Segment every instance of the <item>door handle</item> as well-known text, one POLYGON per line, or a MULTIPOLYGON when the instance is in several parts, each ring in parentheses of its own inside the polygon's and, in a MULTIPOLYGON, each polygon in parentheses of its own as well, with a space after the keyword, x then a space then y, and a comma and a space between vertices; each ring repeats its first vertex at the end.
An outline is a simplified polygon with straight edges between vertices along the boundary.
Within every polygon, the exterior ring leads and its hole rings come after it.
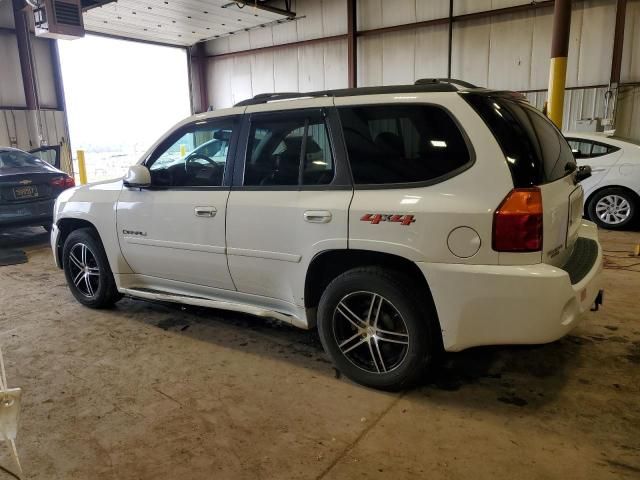
POLYGON ((199 217, 206 217, 208 218, 215 217, 217 210, 215 207, 207 206, 205 207, 195 207, 195 215, 199 217))
POLYGON ((331 212, 323 210, 308 210, 304 212, 304 217, 305 221, 312 223, 327 223, 331 221, 332 217, 331 212))

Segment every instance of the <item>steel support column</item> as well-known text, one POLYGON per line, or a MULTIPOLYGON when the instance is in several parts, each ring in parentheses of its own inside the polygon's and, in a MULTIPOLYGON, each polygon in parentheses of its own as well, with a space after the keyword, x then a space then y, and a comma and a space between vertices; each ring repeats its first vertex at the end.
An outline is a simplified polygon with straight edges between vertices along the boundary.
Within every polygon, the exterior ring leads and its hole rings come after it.
POLYGON ((57 40, 50 40, 49 44, 53 74, 53 77, 56 95, 56 106, 58 110, 66 111, 66 105, 64 91, 64 86, 62 77, 59 50, 57 40))
POLYGON ((357 87, 357 0, 347 0, 347 31, 348 53, 348 85, 351 89, 357 87))
POLYGON ((453 4, 454 0, 449 0, 449 6, 448 29, 448 61, 447 74, 447 78, 452 78, 452 46, 453 36, 452 38, 453 32, 453 4))
POLYGON ((200 102, 199 111, 198 113, 208 111, 209 107, 208 88, 208 82, 207 65, 208 61, 206 53, 205 42, 200 42, 196 45, 198 69, 198 78, 200 102))
POLYGON ((555 0, 554 10, 549 81, 549 87, 547 111, 548 117, 555 123, 558 128, 562 128, 566 73, 571 17, 571 0, 555 0))
POLYGON ((27 13, 26 9, 28 8, 23 0, 13 0, 15 30, 24 91, 26 105, 28 110, 36 110, 38 107, 38 98, 36 86, 35 74, 33 66, 32 49, 27 13))
POLYGON ((611 85, 620 83, 621 69, 624 39, 625 21, 627 0, 617 0, 616 18, 614 38, 611 69, 610 80, 611 85))
POLYGON ((17 44, 26 105, 30 147, 35 148, 40 147, 42 138, 38 115, 39 103, 32 48, 28 16, 30 9, 23 0, 12 0, 17 44))

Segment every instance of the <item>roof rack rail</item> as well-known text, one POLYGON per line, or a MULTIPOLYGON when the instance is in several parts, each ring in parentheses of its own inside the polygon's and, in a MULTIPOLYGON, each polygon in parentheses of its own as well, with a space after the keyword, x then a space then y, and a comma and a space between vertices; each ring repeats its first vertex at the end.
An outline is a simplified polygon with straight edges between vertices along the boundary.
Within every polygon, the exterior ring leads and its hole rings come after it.
POLYGON ((350 88, 309 92, 290 92, 268 93, 259 94, 250 99, 239 102, 234 105, 237 107, 255 105, 284 100, 303 99, 322 97, 340 97, 385 94, 405 94, 427 92, 454 92, 458 90, 453 84, 457 84, 466 88, 476 88, 468 83, 460 81, 451 81, 448 79, 422 79, 411 85, 403 85, 350 88))
POLYGON ((441 83, 448 83, 453 85, 457 85, 466 88, 478 88, 477 86, 465 81, 457 79, 451 78, 422 78, 424 79, 419 79, 415 81, 414 85, 427 85, 441 83))
POLYGON ((315 92, 311 93, 293 92, 278 92, 274 93, 265 93, 259 94, 250 99, 244 100, 235 104, 236 107, 261 104, 278 101, 308 98, 315 97, 328 96, 328 92, 315 92))

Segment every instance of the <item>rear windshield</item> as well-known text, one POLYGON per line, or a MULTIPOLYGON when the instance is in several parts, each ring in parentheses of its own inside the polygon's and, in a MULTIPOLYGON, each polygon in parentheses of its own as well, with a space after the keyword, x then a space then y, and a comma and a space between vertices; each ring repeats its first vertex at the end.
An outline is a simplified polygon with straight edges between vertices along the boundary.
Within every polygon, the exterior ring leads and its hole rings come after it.
POLYGON ((354 181, 355 185, 384 185, 414 183, 436 182, 456 174, 468 167, 471 162, 471 156, 461 131, 448 113, 439 107, 428 105, 372 105, 366 106, 340 107, 339 111, 354 181))
POLYGON ((539 111, 523 101, 518 101, 505 95, 465 92, 463 96, 481 116, 497 140, 505 156, 515 187, 525 187, 553 182, 573 172, 576 167, 575 159, 568 143, 552 122, 539 111))
POLYGON ((46 165, 46 163, 34 156, 25 152, 14 150, 0 150, 0 169, 19 168, 39 166, 46 165))

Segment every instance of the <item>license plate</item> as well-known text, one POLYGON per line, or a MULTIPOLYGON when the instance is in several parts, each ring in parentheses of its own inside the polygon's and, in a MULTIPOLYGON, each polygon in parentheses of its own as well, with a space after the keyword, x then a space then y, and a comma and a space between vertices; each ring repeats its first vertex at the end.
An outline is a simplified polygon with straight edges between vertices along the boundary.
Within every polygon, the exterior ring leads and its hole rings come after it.
POLYGON ((32 198, 38 197, 38 190, 36 186, 23 186, 19 187, 14 187, 14 196, 16 200, 32 198))

